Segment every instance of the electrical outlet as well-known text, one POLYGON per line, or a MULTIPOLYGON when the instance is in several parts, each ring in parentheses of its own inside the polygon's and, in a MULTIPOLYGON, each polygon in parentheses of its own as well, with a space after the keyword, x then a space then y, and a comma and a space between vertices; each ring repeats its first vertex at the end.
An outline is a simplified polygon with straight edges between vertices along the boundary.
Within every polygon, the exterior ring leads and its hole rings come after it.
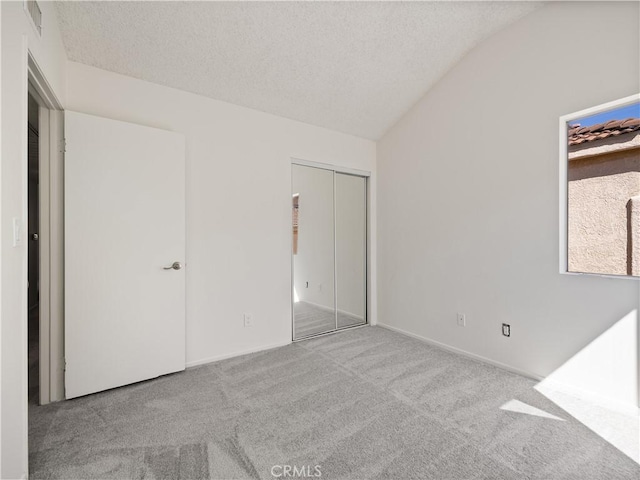
POLYGON ((458 326, 462 326, 462 327, 466 326, 466 315, 461 313, 458 313, 457 316, 457 322, 458 326))
POLYGON ((503 323, 502 326, 502 334, 507 337, 510 337, 510 325, 508 324, 503 323))
POLYGON ((252 327, 253 325, 253 318, 251 314, 244 313, 244 327, 252 327))

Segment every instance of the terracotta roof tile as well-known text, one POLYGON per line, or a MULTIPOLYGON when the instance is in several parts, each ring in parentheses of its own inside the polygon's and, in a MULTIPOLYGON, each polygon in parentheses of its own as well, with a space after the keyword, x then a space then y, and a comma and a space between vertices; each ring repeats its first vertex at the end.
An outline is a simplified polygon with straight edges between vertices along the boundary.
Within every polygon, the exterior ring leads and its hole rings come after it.
POLYGON ((640 131, 640 118, 628 118, 623 120, 613 120, 603 123, 586 127, 582 127, 578 124, 569 126, 568 135, 568 146, 579 145, 591 141, 603 139, 637 131, 640 131))

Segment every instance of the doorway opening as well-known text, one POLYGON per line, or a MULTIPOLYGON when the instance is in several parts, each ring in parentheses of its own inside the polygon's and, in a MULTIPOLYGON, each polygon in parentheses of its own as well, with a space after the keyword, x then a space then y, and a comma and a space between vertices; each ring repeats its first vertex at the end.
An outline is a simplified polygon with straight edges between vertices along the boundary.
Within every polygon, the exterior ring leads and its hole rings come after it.
POLYGON ((40 156, 39 125, 39 104, 32 94, 28 94, 28 103, 28 218, 27 244, 28 248, 28 387, 28 398, 29 404, 35 405, 40 403, 40 254, 39 249, 40 213, 39 160, 40 156))
POLYGON ((26 132, 27 147, 24 172, 24 187, 27 193, 24 208, 26 212, 24 243, 27 248, 26 316, 23 320, 27 327, 25 360, 28 389, 28 406, 41 405, 64 399, 63 284, 63 166, 64 144, 62 107, 33 58, 28 56, 28 80, 26 96, 27 117, 26 132))

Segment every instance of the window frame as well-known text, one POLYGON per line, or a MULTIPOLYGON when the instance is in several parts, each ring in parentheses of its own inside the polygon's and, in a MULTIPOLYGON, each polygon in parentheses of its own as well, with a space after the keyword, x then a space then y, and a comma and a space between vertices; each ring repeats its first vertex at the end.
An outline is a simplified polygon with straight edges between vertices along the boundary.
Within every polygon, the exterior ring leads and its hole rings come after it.
POLYGON ((559 117, 559 273, 566 275, 576 275, 580 276, 584 275, 600 277, 640 280, 640 277, 628 275, 607 274, 583 272, 572 272, 568 270, 568 172, 568 145, 567 139, 569 122, 588 116, 640 102, 640 93, 636 94, 568 114, 559 117))

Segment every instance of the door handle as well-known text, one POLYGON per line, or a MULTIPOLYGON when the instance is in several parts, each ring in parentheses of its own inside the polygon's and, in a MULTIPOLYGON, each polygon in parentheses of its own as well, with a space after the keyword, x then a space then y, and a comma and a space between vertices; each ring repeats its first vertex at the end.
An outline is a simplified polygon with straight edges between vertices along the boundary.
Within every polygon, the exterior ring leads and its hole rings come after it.
POLYGON ((181 270, 183 266, 182 263, 175 261, 172 265, 167 267, 163 267, 164 270, 181 270))

